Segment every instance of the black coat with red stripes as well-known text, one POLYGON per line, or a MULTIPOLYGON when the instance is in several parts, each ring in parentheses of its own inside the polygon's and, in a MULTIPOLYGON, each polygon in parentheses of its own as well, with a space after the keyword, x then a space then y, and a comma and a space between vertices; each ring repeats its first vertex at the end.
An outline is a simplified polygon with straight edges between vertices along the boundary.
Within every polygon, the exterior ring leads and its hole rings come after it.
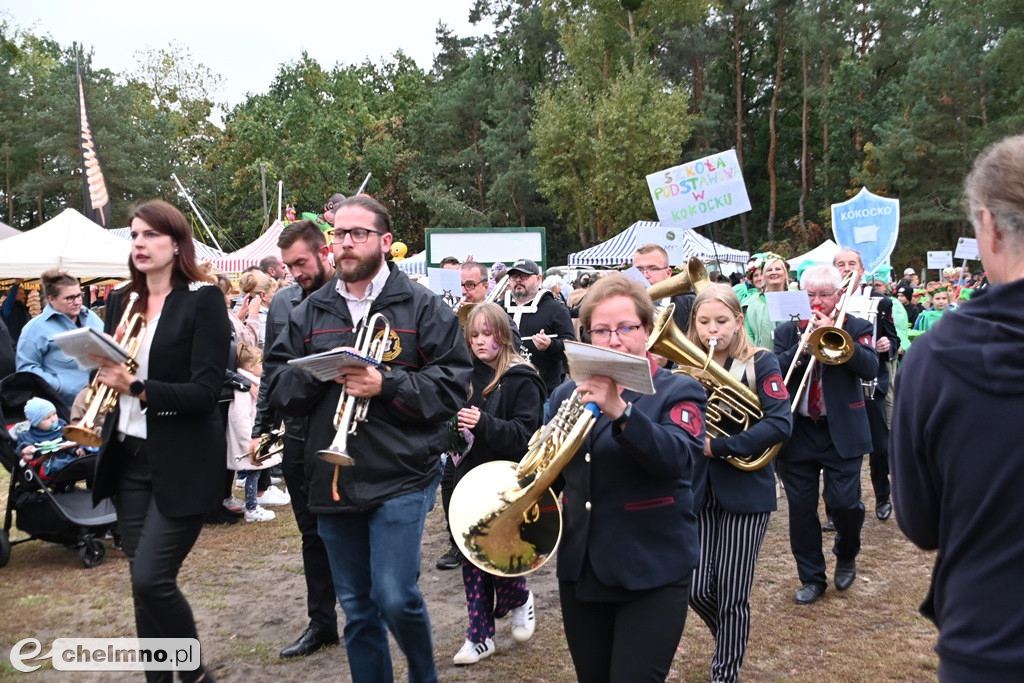
MULTIPOLYGON (((854 354, 846 363, 835 365, 824 365, 822 369, 822 387, 829 431, 833 444, 841 457, 845 459, 857 458, 872 451, 872 442, 861 381, 874 379, 878 372, 879 363, 878 356, 872 345, 873 330, 871 324, 858 317, 846 315, 843 328, 854 340, 854 354)), ((774 352, 778 358, 780 367, 788 370, 795 356, 803 330, 788 324, 775 329, 774 338, 774 352)), ((811 355, 801 355, 788 385, 791 400, 806 370, 811 355)))
MULTIPOLYGON (((769 350, 757 351, 748 366, 742 379, 743 386, 750 387, 746 374, 753 373, 763 416, 747 429, 735 434, 710 440, 713 457, 701 456, 695 460, 694 493, 695 511, 699 511, 703 503, 707 487, 711 487, 718 502, 725 510, 737 514, 746 514, 773 511, 777 509, 773 462, 755 471, 744 471, 733 466, 726 458, 738 456, 757 456, 770 447, 789 438, 793 422, 788 393, 781 374, 777 358, 769 350)), ((731 370, 731 358, 725 369, 731 370)))
MULTIPOLYGON (((580 579, 587 557, 595 575, 606 586, 631 590, 643 590, 677 583, 689 578, 698 558, 698 539, 691 484, 693 458, 702 455, 706 396, 702 386, 690 377, 676 375, 651 363, 655 395, 642 395, 626 389, 621 398, 633 404, 630 417, 622 430, 602 414, 570 464, 563 470, 563 535, 558 554, 557 578, 574 582, 580 579)), ((575 382, 567 381, 553 392, 550 409, 552 415, 575 389, 575 382)))

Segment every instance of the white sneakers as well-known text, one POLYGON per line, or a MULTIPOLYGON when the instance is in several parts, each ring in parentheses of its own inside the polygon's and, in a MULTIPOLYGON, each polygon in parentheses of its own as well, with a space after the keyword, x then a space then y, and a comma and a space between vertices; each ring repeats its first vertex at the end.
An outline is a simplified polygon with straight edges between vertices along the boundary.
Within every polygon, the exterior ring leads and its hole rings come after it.
POLYGON ((257 504, 263 506, 281 506, 290 504, 291 500, 290 495, 282 491, 272 484, 263 494, 257 497, 257 504))
POLYGON ((270 521, 276 518, 276 515, 273 511, 267 510, 258 505, 252 510, 245 510, 244 517, 247 522, 259 522, 270 521))
POLYGON ((483 643, 474 643, 467 639, 461 649, 454 655, 453 660, 454 664, 459 665, 465 665, 474 664, 483 659, 493 654, 496 648, 492 638, 487 638, 483 643))
POLYGON ((512 627, 512 636, 515 641, 520 642, 525 642, 531 639, 535 631, 536 623, 534 605, 534 597, 531 590, 526 601, 522 606, 511 609, 512 627))

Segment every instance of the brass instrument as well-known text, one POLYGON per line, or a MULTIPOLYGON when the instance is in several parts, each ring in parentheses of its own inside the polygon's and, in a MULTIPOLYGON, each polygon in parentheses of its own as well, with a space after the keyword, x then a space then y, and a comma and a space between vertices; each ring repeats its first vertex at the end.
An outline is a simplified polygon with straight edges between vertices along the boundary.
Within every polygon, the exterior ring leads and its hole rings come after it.
POLYGON ((270 459, 283 452, 283 441, 285 430, 283 424, 280 427, 260 436, 256 449, 235 456, 236 463, 248 457, 253 463, 258 465, 270 459))
POLYGON ((646 290, 651 299, 656 302, 663 298, 691 292, 698 293, 711 283, 710 282, 707 271, 700 259, 692 256, 688 261, 684 271, 665 280, 651 285, 646 290))
POLYGON ((449 506, 449 517, 452 533, 466 558, 483 571, 505 577, 521 576, 536 570, 550 559, 561 537, 561 504, 550 488, 564 468, 580 448, 596 421, 599 411, 596 405, 584 403, 583 394, 575 393, 564 401, 551 421, 539 428, 530 439, 527 452, 520 462, 494 461, 475 467, 462 478, 453 493, 449 506))
MULTIPOLYGON (((355 461, 347 451, 347 437, 356 433, 358 423, 366 421, 370 399, 350 396, 343 390, 337 406, 333 423, 337 432, 331 444, 326 448, 318 451, 318 455, 326 461, 339 467, 355 465, 355 461)), ((380 363, 386 349, 390 332, 389 320, 382 313, 377 313, 365 321, 356 338, 355 347, 360 355, 371 358, 380 363), (375 341, 374 329, 378 322, 383 324, 383 334, 375 341)))
POLYGON ((853 273, 849 273, 844 279, 841 286, 844 291, 835 313, 832 325, 816 327, 809 323, 786 374, 784 383, 788 383, 802 356, 804 348, 809 346, 812 357, 798 387, 791 398, 792 412, 796 411, 808 379, 814 370, 815 363, 819 362, 825 365, 837 365, 846 363, 852 358, 856 350, 855 343, 849 333, 842 329, 846 313, 846 309, 858 285, 853 273))
MULTIPOLYGON (((496 302, 503 297, 511 283, 508 275, 505 275, 501 280, 496 283, 494 287, 481 303, 487 303, 496 302)), ((461 327, 464 328, 473 309, 478 304, 468 302, 464 298, 456 304, 453 309, 457 316, 461 327)))
MULTIPOLYGON (((120 393, 99 382, 97 374, 90 383, 86 397, 86 409, 81 419, 64 427, 63 434, 67 439, 89 447, 98 447, 102 445, 100 421, 117 406, 120 393)), ((136 311, 140 298, 138 293, 132 291, 117 328, 121 337, 116 341, 130 358, 124 363, 130 373, 135 373, 139 367, 135 359, 144 339, 146 331, 146 321, 142 311, 136 311)))
MULTIPOLYGON (((708 435, 714 438, 732 435, 744 430, 764 417, 758 395, 713 360, 714 346, 706 353, 687 338, 673 321, 674 304, 670 304, 658 315, 648 342, 648 350, 671 360, 679 366, 674 372, 686 374, 699 381, 708 393, 706 419, 708 435)), ((753 471, 762 468, 772 461, 782 446, 779 442, 756 456, 730 458, 726 461, 740 470, 753 471)))

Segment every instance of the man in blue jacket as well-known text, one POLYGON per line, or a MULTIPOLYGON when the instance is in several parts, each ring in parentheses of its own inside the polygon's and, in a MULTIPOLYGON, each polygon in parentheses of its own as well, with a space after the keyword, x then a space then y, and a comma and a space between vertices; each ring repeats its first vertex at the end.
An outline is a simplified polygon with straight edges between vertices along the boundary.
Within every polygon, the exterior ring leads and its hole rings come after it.
POLYGON ((945 681, 1021 681, 1024 658, 1024 596, 1020 589, 1021 568, 1024 564, 1024 494, 1020 416, 1024 414, 1024 135, 1003 139, 981 154, 964 184, 969 216, 990 285, 914 342, 898 374, 890 447, 895 514, 902 531, 920 548, 937 551, 931 586, 920 611, 938 626, 939 679, 945 681))

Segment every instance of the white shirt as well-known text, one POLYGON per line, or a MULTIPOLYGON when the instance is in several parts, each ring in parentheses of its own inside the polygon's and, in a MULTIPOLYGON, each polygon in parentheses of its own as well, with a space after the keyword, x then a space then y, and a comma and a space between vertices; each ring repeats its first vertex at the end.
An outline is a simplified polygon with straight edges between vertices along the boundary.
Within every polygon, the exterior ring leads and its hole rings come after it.
POLYGON ((390 271, 385 260, 367 287, 363 297, 359 298, 349 292, 347 285, 339 276, 336 289, 339 295, 346 300, 353 323, 354 329, 364 319, 374 300, 378 297, 390 275, 390 271))
MULTIPOLYGON (((123 434, 143 439, 147 439, 146 415, 139 399, 128 394, 120 394, 119 399, 119 411, 118 431, 123 434)), ((138 365, 136 376, 137 380, 144 380, 148 378, 148 359, 152 342, 160 318, 159 314, 151 321, 147 321, 146 332, 135 359, 138 365)))

